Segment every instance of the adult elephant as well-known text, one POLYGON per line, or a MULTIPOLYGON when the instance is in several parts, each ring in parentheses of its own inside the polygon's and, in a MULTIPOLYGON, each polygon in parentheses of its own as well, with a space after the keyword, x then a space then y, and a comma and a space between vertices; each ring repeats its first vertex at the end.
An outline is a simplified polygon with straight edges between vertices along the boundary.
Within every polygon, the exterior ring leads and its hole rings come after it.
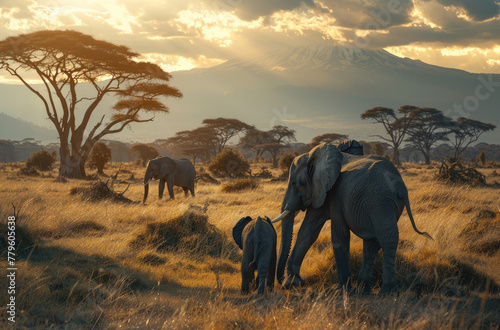
POLYGON ((149 182, 154 178, 155 180, 159 179, 159 199, 162 198, 166 182, 168 190, 171 199, 174 199, 173 185, 182 187, 186 196, 188 196, 188 189, 194 197, 195 196, 194 183, 196 173, 194 167, 190 161, 186 159, 174 160, 168 157, 160 157, 149 161, 144 178, 144 193, 143 204, 146 201, 149 189, 149 182))
MULTIPOLYGON (((379 250, 383 249, 383 282, 380 293, 384 294, 396 290, 397 282, 395 270, 395 255, 399 238, 397 222, 405 206, 415 231, 430 238, 429 234, 420 232, 416 227, 411 213, 407 189, 398 171, 390 161, 382 157, 358 155, 363 152, 355 148, 357 155, 342 152, 333 144, 325 143, 317 146, 308 153, 296 157, 291 165, 288 186, 282 205, 282 214, 272 222, 283 220, 281 244, 277 269, 278 282, 282 284, 286 265, 288 278, 284 287, 301 286, 305 282, 300 276, 300 267, 308 250, 317 238, 326 220, 331 219, 331 228, 333 248, 340 282, 339 287, 350 286, 349 280, 351 276, 349 257, 350 231, 363 239, 363 252, 362 267, 358 277, 358 285, 364 286, 364 292, 369 292, 373 262, 379 250), (292 240, 294 217, 298 210, 307 211, 298 233, 295 245, 287 263, 292 240)), ((352 141, 346 144, 341 144, 342 150, 351 151, 357 142, 352 141)))

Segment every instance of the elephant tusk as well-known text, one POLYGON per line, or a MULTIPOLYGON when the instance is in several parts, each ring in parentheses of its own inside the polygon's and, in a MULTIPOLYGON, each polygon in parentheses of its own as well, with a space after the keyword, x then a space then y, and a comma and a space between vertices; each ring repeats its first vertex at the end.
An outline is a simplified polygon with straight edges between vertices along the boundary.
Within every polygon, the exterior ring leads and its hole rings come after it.
POLYGON ((281 215, 271 221, 271 223, 275 223, 282 220, 283 219, 292 211, 289 210, 285 210, 281 215))
POLYGON ((149 184, 152 179, 151 177, 144 185, 145 186, 149 184))

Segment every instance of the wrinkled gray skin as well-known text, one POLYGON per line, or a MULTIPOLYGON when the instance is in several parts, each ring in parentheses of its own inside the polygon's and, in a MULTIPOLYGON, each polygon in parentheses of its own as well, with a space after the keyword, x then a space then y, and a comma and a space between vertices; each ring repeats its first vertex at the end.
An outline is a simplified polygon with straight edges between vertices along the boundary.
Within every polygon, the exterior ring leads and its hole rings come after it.
POLYGON ((292 211, 283 219, 280 253, 277 269, 278 282, 282 284, 286 265, 288 277, 284 287, 301 286, 305 282, 300 276, 300 268, 305 255, 318 236, 326 220, 331 219, 331 230, 333 247, 340 283, 338 289, 350 286, 351 271, 349 257, 350 231, 363 239, 363 252, 362 267, 358 277, 358 286, 366 293, 370 292, 370 284, 374 260, 379 250, 383 250, 383 282, 380 294, 385 294, 395 290, 398 285, 395 270, 395 257, 399 236, 397 222, 405 206, 415 231, 430 238, 429 234, 419 232, 415 226, 410 208, 407 189, 398 171, 390 161, 382 157, 353 155, 341 152, 332 144, 321 144, 308 153, 296 157, 291 165, 288 186, 282 205, 282 212, 286 210, 292 211), (295 211, 306 210, 306 214, 297 236, 296 242, 287 264, 287 259, 290 252, 295 211))
POLYGON ((274 287, 275 274, 276 268, 276 244, 277 238, 275 230, 269 219, 259 218, 247 222, 243 230, 241 239, 243 250, 243 257, 241 266, 242 282, 242 294, 248 294, 250 290, 250 284, 255 281, 256 286, 258 289, 258 294, 263 294, 267 283, 268 290, 272 291, 274 287), (255 270, 257 270, 257 278, 255 278, 255 270))
POLYGON ((194 183, 196 173, 194 167, 190 161, 186 159, 174 160, 168 157, 161 157, 149 161, 144 178, 144 193, 143 204, 146 201, 149 189, 149 181, 152 179, 159 180, 159 199, 163 199, 162 198, 166 182, 168 190, 171 199, 174 199, 173 185, 182 187, 186 196, 188 196, 188 191, 190 191, 192 196, 195 196, 194 183))

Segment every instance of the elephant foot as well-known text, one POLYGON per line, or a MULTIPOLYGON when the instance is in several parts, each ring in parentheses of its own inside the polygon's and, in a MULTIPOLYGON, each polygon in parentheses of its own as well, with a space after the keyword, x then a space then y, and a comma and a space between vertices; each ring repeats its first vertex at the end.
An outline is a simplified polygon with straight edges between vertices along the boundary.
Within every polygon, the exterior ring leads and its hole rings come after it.
POLYGON ((362 280, 358 280, 357 291, 358 293, 363 295, 367 295, 371 294, 371 288, 370 281, 362 280))
POLYGON ((383 284, 378 294, 378 296, 386 296, 391 294, 398 293, 397 287, 397 283, 395 282, 393 283, 383 283, 383 284))
POLYGON ((304 280, 299 276, 301 275, 294 274, 290 274, 287 279, 284 285, 284 288, 287 289, 296 288, 301 287, 305 285, 305 280, 304 280))

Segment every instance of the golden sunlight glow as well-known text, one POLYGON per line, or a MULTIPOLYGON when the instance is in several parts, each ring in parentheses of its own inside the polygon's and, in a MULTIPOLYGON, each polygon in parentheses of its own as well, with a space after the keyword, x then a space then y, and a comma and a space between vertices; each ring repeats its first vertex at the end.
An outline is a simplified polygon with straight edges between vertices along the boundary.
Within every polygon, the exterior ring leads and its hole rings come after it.
POLYGON ((500 73, 500 48, 496 47, 491 49, 485 49, 477 47, 450 47, 438 48, 434 46, 410 46, 387 47, 385 50, 399 57, 407 57, 413 59, 419 59, 426 63, 446 67, 457 68, 471 72, 480 73, 490 72, 491 73, 500 73))
POLYGON ((318 31, 328 38, 339 41, 348 41, 343 35, 340 28, 334 26, 335 19, 327 15, 319 15, 311 9, 306 11, 283 11, 275 13, 272 16, 274 23, 271 28, 276 32, 294 32, 302 36, 306 30, 318 31))
POLYGON ((223 12, 207 10, 196 11, 191 9, 179 12, 178 17, 175 21, 184 25, 188 28, 198 30, 204 39, 217 44, 222 47, 227 47, 231 45, 232 41, 231 37, 233 32, 241 31, 243 28, 250 29, 256 28, 262 26, 262 19, 250 22, 243 21, 233 14, 229 12, 223 12))
POLYGON ((204 68, 214 66, 225 62, 225 60, 208 58, 202 55, 197 58, 192 58, 175 55, 164 54, 156 53, 145 53, 137 60, 142 61, 150 62, 158 65, 167 72, 170 72, 184 70, 189 70, 195 68, 204 68))

